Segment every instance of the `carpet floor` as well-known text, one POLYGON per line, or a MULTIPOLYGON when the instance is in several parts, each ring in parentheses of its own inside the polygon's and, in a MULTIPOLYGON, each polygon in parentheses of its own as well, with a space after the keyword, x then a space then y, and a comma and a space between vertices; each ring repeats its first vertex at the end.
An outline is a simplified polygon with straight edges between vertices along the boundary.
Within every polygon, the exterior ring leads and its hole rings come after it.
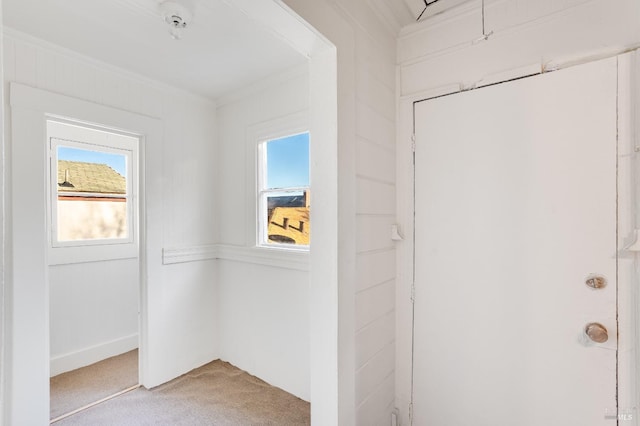
POLYGON ((226 362, 217 360, 196 369, 170 382, 150 390, 139 388, 56 422, 55 426, 88 425, 113 425, 124 426, 167 425, 265 426, 270 425, 285 426, 310 425, 310 404, 243 371, 226 362))
POLYGON ((100 361, 91 365, 55 376, 50 379, 50 418, 54 419, 60 416, 138 384, 138 349, 100 361))

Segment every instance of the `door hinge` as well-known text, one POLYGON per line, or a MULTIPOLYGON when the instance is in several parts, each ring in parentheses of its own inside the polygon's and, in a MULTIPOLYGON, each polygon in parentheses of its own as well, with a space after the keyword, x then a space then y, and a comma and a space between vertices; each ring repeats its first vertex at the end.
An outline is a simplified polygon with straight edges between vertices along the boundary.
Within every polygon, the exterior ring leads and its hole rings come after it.
POLYGON ((416 147, 416 143, 415 132, 411 137, 411 149, 413 153, 415 153, 416 147))
POLYGON ((412 425, 413 423, 413 402, 409 403, 409 425, 412 425))
POLYGON ((415 303, 415 284, 412 284, 411 289, 411 302, 414 303, 415 303))

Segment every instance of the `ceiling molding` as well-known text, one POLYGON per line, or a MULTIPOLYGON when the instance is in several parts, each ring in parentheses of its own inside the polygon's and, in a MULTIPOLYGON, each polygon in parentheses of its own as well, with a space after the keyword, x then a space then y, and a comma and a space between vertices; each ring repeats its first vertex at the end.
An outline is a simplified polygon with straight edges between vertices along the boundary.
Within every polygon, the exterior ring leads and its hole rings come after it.
POLYGON ((196 101, 215 107, 217 103, 212 99, 207 97, 169 84, 132 71, 91 57, 67 48, 4 25, 3 27, 2 34, 6 39, 31 45, 37 48, 45 49, 56 54, 94 67, 102 71, 111 72, 145 85, 156 90, 171 94, 184 96, 196 101))

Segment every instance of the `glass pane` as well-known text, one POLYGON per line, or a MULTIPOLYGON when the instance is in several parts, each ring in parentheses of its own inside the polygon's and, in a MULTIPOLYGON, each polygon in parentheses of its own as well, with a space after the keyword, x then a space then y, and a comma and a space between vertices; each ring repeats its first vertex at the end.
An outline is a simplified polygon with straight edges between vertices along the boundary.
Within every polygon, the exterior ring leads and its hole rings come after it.
POLYGON ((309 210, 310 206, 309 191, 303 191, 301 192, 273 192, 266 194, 267 212, 268 217, 267 224, 267 243, 276 244, 309 245, 310 237, 310 219, 309 210))
POLYGON ((128 211, 126 169, 127 156, 123 154, 81 149, 73 147, 59 146, 57 152, 57 241, 73 241, 99 239, 120 239, 128 237, 128 211))
POLYGON ((309 186, 309 133, 301 134, 273 140, 266 143, 266 189, 274 189, 298 187, 299 188, 309 186))

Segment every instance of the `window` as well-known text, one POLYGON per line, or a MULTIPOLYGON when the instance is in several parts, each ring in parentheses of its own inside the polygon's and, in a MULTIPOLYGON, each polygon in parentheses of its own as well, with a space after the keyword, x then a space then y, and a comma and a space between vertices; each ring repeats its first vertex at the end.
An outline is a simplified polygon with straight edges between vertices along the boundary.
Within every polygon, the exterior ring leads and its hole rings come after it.
MULTIPOLYGON (((50 120, 47 125, 49 156, 49 191, 50 195, 49 214, 50 247, 54 251, 64 251, 70 254, 69 248, 90 249, 107 246, 123 246, 125 250, 114 257, 125 257, 136 255, 135 248, 137 241, 137 210, 134 200, 136 186, 138 137, 80 125, 50 120)), ((112 247, 111 252, 119 248, 112 247)))
POLYGON ((291 248, 308 248, 310 243, 310 199, 309 176, 309 132, 263 141, 258 146, 258 230, 260 246, 291 248))
POLYGON ((52 225, 54 246, 75 245, 98 241, 102 243, 131 242, 131 234, 129 230, 131 225, 130 183, 127 179, 127 165, 130 155, 129 151, 102 148, 83 143, 67 141, 51 138, 52 151, 56 159, 52 164, 53 176, 57 178, 52 189, 56 191, 52 225))

